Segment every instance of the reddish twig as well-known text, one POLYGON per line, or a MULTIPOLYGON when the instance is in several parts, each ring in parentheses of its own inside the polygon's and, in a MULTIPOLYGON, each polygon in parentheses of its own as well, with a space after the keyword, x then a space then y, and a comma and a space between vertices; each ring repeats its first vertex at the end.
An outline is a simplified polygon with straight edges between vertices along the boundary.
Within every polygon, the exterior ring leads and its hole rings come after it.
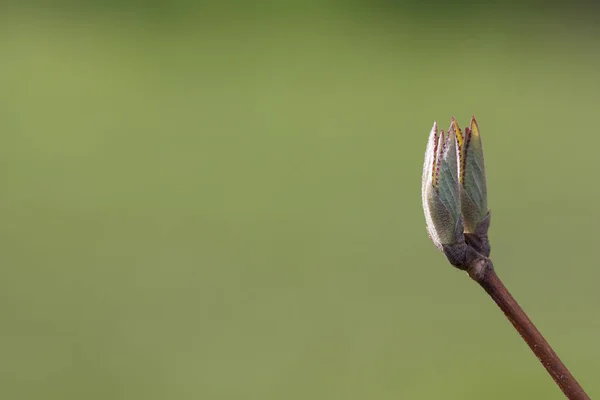
POLYGON ((537 357, 568 399, 573 400, 591 400, 533 323, 509 292, 495 272, 491 261, 486 259, 481 261, 468 271, 471 278, 481 285, 481 286, 497 304, 537 357))

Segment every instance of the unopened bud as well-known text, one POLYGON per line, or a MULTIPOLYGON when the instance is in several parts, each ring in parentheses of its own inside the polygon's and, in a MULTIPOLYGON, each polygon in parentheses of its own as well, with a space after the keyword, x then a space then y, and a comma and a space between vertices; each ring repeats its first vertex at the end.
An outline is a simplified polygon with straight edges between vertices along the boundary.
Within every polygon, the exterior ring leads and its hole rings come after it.
POLYGON ((481 140, 478 127, 474 117, 464 134, 453 117, 451 125, 447 133, 439 132, 435 123, 431 131, 425 155, 422 184, 422 198, 428 234, 435 245, 444 253, 451 264, 461 269, 470 270, 482 260, 490 256, 490 246, 487 233, 490 221, 490 216, 487 206, 487 194, 485 170, 481 140))

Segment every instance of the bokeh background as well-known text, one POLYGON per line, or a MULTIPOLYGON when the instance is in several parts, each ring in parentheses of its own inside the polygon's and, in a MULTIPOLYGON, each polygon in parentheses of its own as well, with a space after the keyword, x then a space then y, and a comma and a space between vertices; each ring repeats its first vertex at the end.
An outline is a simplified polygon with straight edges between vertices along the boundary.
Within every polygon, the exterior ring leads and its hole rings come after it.
POLYGON ((420 201, 421 167, 427 135, 435 119, 445 128, 454 114, 464 127, 473 113, 478 117, 486 151, 492 226, 493 259, 500 276, 592 397, 600 394, 600 290, 600 266, 597 257, 600 193, 599 177, 600 37, 597 8, 583 3, 502 2, 446 4, 442 2, 360 1, 113 1, 64 1, 4 1, 0 8, 0 159, 1 165, 0 398, 14 399, 562 399, 561 393, 492 301, 464 274, 450 267, 427 239, 420 201))

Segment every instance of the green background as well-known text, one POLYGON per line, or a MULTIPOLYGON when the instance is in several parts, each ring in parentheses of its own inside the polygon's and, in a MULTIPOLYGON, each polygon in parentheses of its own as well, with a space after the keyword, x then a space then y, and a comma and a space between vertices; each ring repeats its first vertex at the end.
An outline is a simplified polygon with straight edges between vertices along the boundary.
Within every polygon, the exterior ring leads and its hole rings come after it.
POLYGON ((464 127, 473 113, 478 117, 486 152, 493 260, 500 276, 591 396, 600 393, 600 332, 597 247, 600 216, 599 145, 600 33, 593 9, 554 9, 494 5, 435 8, 437 3, 363 2, 218 3, 164 2, 37 2, 4 4, 0 18, 0 240, 0 398, 14 399, 562 399, 561 393, 493 302, 464 274, 449 266, 427 238, 420 200, 421 169, 427 136, 434 120, 445 128, 454 114, 464 127))

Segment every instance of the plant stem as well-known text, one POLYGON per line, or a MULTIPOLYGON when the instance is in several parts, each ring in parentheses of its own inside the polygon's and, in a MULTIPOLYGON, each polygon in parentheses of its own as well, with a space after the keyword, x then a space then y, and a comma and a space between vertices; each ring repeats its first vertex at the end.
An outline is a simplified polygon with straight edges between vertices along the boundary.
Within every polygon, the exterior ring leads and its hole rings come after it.
POLYGON ((492 264, 489 258, 481 261, 468 271, 470 276, 490 295, 537 357, 568 399, 573 400, 591 400, 542 335, 509 292, 495 272, 492 264))

